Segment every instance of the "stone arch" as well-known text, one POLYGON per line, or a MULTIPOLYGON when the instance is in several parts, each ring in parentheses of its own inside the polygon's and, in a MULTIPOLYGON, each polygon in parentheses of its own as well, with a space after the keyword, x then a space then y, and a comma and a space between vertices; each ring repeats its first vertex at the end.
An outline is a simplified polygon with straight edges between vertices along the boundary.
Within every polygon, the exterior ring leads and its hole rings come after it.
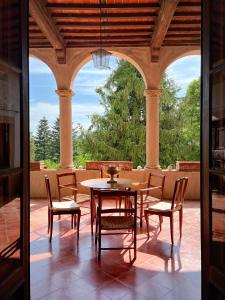
POLYGON ((184 57, 192 55, 201 55, 201 51, 199 47, 194 48, 192 47, 177 47, 173 49, 171 49, 167 52, 166 52, 162 61, 162 65, 161 70, 162 74, 164 73, 168 66, 177 60, 184 57))
MULTIPOLYGON (((118 51, 110 50, 110 51, 112 54, 113 55, 128 61, 130 63, 139 71, 144 81, 145 87, 146 89, 148 85, 147 82, 148 82, 147 75, 145 68, 136 60, 122 51, 118 51)), ((76 76, 82 67, 88 62, 92 59, 91 56, 91 52, 89 52, 85 54, 87 55, 83 55, 83 57, 79 57, 80 60, 78 62, 78 56, 76 59, 76 64, 75 62, 73 63, 74 67, 73 72, 71 79, 70 86, 71 86, 76 76)))
POLYGON ((55 75, 54 71, 50 63, 49 64, 49 60, 45 58, 45 57, 41 55, 37 52, 36 51, 32 51, 32 49, 29 50, 31 50, 29 54, 29 57, 32 57, 38 59, 43 63, 47 65, 51 71, 54 77, 56 83, 57 85, 57 79, 55 75))

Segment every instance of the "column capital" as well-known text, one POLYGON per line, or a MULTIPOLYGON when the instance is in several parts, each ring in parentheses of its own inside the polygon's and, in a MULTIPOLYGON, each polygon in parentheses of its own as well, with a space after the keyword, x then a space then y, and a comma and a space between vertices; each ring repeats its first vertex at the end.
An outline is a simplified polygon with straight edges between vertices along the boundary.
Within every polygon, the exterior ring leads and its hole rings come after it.
POLYGON ((156 97, 158 98, 161 94, 161 89, 145 89, 144 92, 144 96, 149 97, 156 98, 156 97))
POLYGON ((59 90, 55 90, 56 94, 60 97, 62 98, 66 98, 74 96, 74 92, 70 89, 57 89, 59 90))

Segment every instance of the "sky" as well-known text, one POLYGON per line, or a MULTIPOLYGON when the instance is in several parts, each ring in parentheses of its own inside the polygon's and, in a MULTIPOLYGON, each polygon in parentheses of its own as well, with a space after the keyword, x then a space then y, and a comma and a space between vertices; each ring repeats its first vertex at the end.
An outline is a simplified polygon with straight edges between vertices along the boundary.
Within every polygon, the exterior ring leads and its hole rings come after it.
MULTIPOLYGON (((99 97, 95 90, 104 84, 110 74, 116 66, 117 57, 110 57, 110 70, 99 70, 94 68, 92 60, 83 66, 74 80, 72 88, 75 94, 73 97, 72 106, 73 126, 80 124, 86 128, 90 125, 90 116, 94 113, 103 113, 103 109, 99 102, 99 97)), ((57 88, 54 76, 48 66, 37 58, 30 57, 29 61, 30 65, 30 132, 35 134, 39 120, 45 116, 49 121, 51 126, 59 115, 59 99, 55 92, 57 88)), ((188 85, 193 79, 199 78, 200 74, 200 56, 195 55, 182 58, 176 61, 169 66, 166 71, 169 77, 172 78, 180 89, 177 95, 179 97, 184 96, 188 85)))

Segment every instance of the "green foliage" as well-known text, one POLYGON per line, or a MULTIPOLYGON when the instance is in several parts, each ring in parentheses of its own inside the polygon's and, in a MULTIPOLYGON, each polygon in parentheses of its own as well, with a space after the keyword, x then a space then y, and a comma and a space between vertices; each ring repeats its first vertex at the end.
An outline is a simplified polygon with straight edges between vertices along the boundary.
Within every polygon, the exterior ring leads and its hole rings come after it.
POLYGON ((86 153, 82 154, 83 153, 79 154, 76 157, 76 161, 75 159, 74 164, 75 168, 77 168, 81 166, 83 166, 85 169, 86 163, 86 161, 91 160, 91 158, 90 154, 86 153))
POLYGON ((46 168, 47 167, 49 169, 58 169, 59 167, 59 163, 57 163, 49 159, 48 160, 44 160, 44 164, 46 168))
POLYGON ((92 124, 87 131, 81 129, 80 136, 80 148, 83 153, 87 153, 92 159, 99 160, 132 160, 135 166, 145 164, 145 97, 143 96, 144 86, 143 80, 139 72, 128 62, 121 60, 119 60, 117 69, 112 72, 106 83, 102 88, 98 88, 97 92, 101 97, 100 103, 104 106, 105 111, 103 115, 94 114, 91 118, 92 124))
POLYGON ((200 80, 195 80, 191 82, 187 89, 186 96, 182 99, 176 99, 177 88, 173 81, 169 80, 165 75, 161 83, 162 94, 160 98, 160 164, 162 168, 166 168, 169 164, 175 165, 177 160, 199 160, 200 158, 200 105, 200 80))
POLYGON ((51 130, 50 139, 50 157, 52 161, 58 163, 60 159, 60 131, 59 116, 54 123, 54 124, 51 130))
POLYGON ((35 153, 36 149, 35 144, 35 139, 33 135, 31 133, 30 138, 30 159, 31 161, 35 161, 35 153))
POLYGON ((35 136, 35 159, 38 160, 45 160, 50 158, 50 143, 51 133, 48 121, 45 116, 41 119, 40 119, 37 130, 37 134, 35 136))
POLYGON ((200 160, 200 79, 192 81, 188 87, 185 97, 181 105, 182 121, 182 135, 185 141, 185 145, 186 151, 184 151, 183 160, 200 160))
MULTIPOLYGON (((73 130, 73 142, 74 154, 73 159, 75 167, 84 166, 87 160, 131 160, 136 168, 137 165, 145 165, 146 116, 144 90, 144 83, 142 78, 138 71, 130 64, 126 61, 120 60, 117 67, 110 76, 103 87, 96 89, 101 98, 100 102, 104 109, 104 115, 93 114, 91 118, 91 125, 87 131, 79 125, 73 130)), ((165 74, 161 82, 161 93, 159 109, 160 125, 159 137, 160 155, 160 164, 162 168, 167 168, 169 164, 175 165, 177 160, 199 160, 200 154, 200 80, 194 80, 188 87, 185 97, 179 100, 176 96, 178 89, 174 82, 165 74)), ((44 160, 45 164, 48 168, 59 168, 59 118, 57 118, 52 128, 49 127, 48 121, 45 117, 39 121, 37 133, 34 138, 31 134, 31 141, 30 152, 31 159, 44 160)))
POLYGON ((179 110, 179 104, 176 95, 178 89, 173 80, 169 79, 165 73, 161 81, 161 90, 162 92, 160 97, 159 110, 160 125, 159 136, 159 146, 160 152, 159 156, 160 160, 160 166, 163 168, 167 168, 170 163, 174 165, 179 158, 181 153, 180 152, 180 145, 182 138, 180 129, 181 125, 180 115, 179 110))

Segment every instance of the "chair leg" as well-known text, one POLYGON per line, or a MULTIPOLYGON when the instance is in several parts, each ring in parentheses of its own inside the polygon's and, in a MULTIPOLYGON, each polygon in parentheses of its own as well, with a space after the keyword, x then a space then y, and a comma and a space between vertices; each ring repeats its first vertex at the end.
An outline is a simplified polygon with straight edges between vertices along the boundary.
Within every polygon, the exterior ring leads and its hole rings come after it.
POLYGON ((95 245, 97 245, 98 231, 98 217, 96 217, 96 223, 95 236, 95 245))
POLYGON ((141 195, 140 206, 140 227, 142 227, 142 223, 143 213, 143 199, 141 195))
POLYGON ((134 260, 136 260, 137 245, 137 240, 136 227, 133 232, 134 244, 134 260))
POLYGON ((172 246, 174 244, 174 240, 173 233, 174 229, 173 231, 173 213, 170 217, 170 224, 171 238, 172 246))
POLYGON ((74 218, 74 214, 71 214, 71 228, 73 228, 74 218))
POLYGON ((182 236, 182 230, 183 216, 183 210, 182 208, 179 212, 179 222, 180 236, 180 240, 182 236))
POLYGON ((90 204, 91 218, 91 234, 93 237, 93 230, 94 216, 94 203, 95 199, 94 198, 92 188, 91 190, 91 197, 90 204))
POLYGON ((54 214, 50 213, 50 235, 49 240, 51 244, 52 238, 53 224, 53 215, 54 214))
POLYGON ((101 228, 98 228, 98 261, 100 261, 101 255, 101 228))
POLYGON ((78 215, 74 214, 74 228, 76 228, 77 222, 76 224, 77 220, 77 216, 78 215))
MULTIPOLYGON (((79 235, 80 221, 81 214, 80 210, 78 214, 77 225, 77 242, 79 239, 79 235)), ((76 216, 75 217, 76 219, 76 216)))
POLYGON ((146 211, 144 212, 146 223, 146 225, 147 237, 149 240, 149 225, 148 212, 146 211))
POLYGON ((163 217, 159 215, 159 219, 160 231, 160 233, 162 229, 163 217))
POLYGON ((48 207, 48 232, 49 234, 50 226, 50 209, 48 207))

